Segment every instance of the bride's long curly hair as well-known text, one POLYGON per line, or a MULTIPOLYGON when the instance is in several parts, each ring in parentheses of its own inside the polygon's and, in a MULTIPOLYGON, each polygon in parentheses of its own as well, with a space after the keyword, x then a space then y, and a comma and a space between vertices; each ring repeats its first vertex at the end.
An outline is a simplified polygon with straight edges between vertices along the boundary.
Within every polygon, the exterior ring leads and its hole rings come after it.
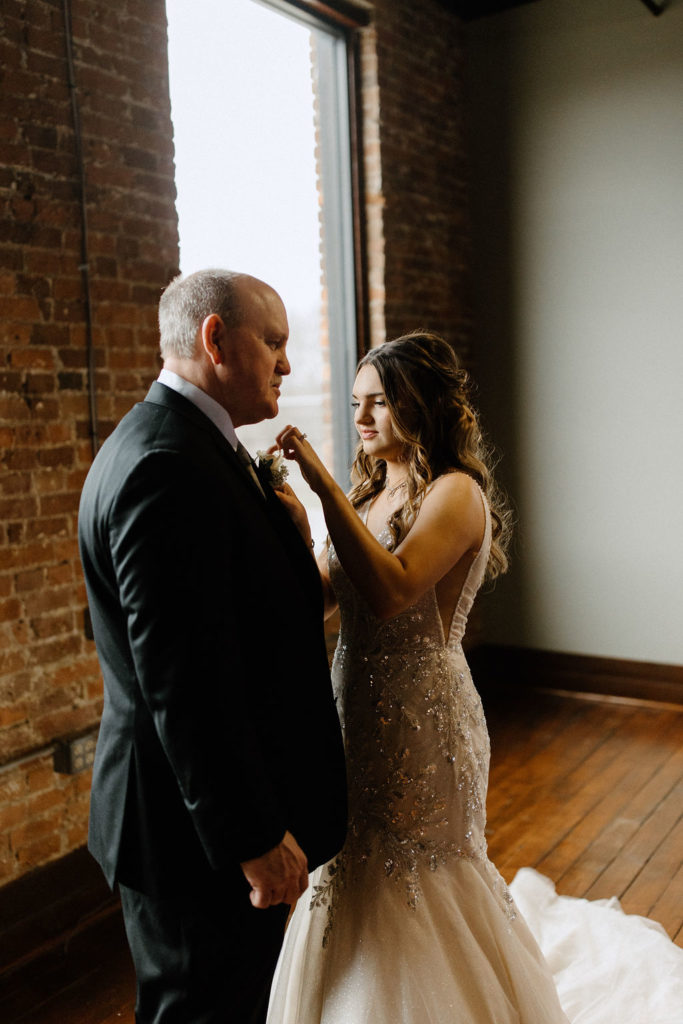
MULTIPOLYGON (((460 367, 454 349, 442 338, 433 332, 418 330, 370 350, 359 362, 358 367, 373 366, 379 375, 396 436, 403 444, 402 461, 406 462, 408 484, 406 502, 390 517, 389 527, 395 547, 414 522, 430 483, 441 474, 455 470, 465 472, 475 480, 486 496, 492 516, 492 544, 486 575, 490 580, 505 572, 508 566, 507 550, 512 524, 512 515, 505 498, 493 477, 494 453, 482 435, 477 416, 470 400, 470 384, 467 372, 460 367)), ((349 498, 354 508, 358 508, 381 491, 386 484, 386 462, 364 452, 362 442, 357 447, 351 475, 352 487, 349 498)))

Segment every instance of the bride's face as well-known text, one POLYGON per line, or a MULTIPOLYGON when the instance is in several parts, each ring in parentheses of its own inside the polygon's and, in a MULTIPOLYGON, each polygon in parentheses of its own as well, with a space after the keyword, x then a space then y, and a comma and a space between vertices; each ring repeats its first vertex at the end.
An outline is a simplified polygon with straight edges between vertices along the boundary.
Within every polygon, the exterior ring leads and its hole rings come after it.
POLYGON ((355 426, 362 441, 364 450, 369 455, 389 461, 399 460, 402 446, 394 431, 392 418, 386 402, 379 374, 373 366, 368 364, 360 368, 354 384, 352 399, 355 426))

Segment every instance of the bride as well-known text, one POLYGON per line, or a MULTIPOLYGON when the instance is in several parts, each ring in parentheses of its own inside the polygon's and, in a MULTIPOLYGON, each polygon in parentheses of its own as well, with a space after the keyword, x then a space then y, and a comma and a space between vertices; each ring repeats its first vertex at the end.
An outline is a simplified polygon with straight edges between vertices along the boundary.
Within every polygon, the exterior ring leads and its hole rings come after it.
MULTIPOLYGON (((271 992, 269 1024, 567 1024, 549 968, 505 884, 486 854, 485 819, 489 742, 482 708, 461 645, 469 611, 482 581, 505 571, 509 516, 492 479, 490 458, 468 397, 466 376, 448 343, 430 332, 416 332, 372 349, 360 363, 352 395, 359 441, 348 500, 296 427, 287 427, 276 439, 287 458, 295 459, 322 504, 331 542, 319 559, 328 615, 339 605, 342 623, 332 670, 338 709, 344 727, 349 781, 349 832, 340 856, 312 874, 310 892, 300 899, 290 921, 271 992)), ((285 484, 278 493, 309 544, 311 527, 292 490, 285 484)))

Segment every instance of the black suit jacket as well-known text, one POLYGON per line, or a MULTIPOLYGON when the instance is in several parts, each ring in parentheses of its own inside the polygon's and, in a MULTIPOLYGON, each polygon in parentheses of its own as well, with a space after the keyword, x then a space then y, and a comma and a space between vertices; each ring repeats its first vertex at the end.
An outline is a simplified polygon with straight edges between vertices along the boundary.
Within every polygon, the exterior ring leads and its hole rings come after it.
POLYGON ((227 441, 209 419, 184 397, 155 381, 147 397, 124 418, 97 455, 83 488, 79 517, 79 542, 105 696, 92 783, 89 846, 111 885, 117 881, 154 895, 221 877, 237 877, 239 862, 268 852, 289 828, 309 857, 309 869, 333 856, 343 844, 346 824, 345 772, 340 730, 332 696, 322 626, 322 595, 315 562, 274 495, 264 500, 227 441))

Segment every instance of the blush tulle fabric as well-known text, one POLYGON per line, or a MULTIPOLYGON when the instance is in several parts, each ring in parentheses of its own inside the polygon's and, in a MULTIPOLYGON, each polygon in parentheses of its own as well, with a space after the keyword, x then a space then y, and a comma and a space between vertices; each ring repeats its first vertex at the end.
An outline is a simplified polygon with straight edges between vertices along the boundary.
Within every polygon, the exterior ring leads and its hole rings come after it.
MULTIPOLYGON (((683 1024, 681 961, 682 954, 664 937, 671 964, 671 998, 680 997, 676 1017, 672 1006, 658 1015, 627 1016, 632 999, 622 1008, 614 989, 616 965, 603 946, 619 946, 624 914, 604 925, 578 901, 558 900, 549 882, 525 868, 514 882, 512 895, 486 854, 485 807, 490 746, 482 708, 461 645, 468 615, 484 574, 491 541, 491 518, 483 495, 486 520, 484 542, 472 565, 450 624, 444 629, 433 589, 411 607, 386 623, 376 619, 348 579, 332 549, 329 558, 330 574, 341 609, 341 628, 332 674, 347 750, 350 822, 347 842, 338 859, 316 870, 290 921, 273 984, 267 1024, 568 1024, 683 1024), (617 1001, 606 1013, 605 996, 617 1001)), ((660 956, 656 953, 641 981, 652 992, 660 956)), ((386 529, 377 539, 391 546, 386 529)))

